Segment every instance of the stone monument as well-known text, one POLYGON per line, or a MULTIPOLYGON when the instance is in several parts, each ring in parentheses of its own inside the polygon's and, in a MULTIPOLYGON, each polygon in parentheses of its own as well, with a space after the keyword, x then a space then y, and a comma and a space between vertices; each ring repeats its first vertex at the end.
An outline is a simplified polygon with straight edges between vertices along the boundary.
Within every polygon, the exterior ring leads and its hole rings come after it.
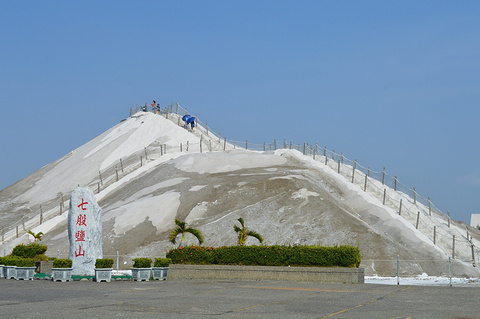
POLYGON ((102 211, 96 201, 95 196, 91 190, 87 187, 79 187, 73 191, 70 197, 70 206, 68 216, 68 231, 70 244, 69 257, 72 261, 72 275, 95 275, 94 271, 96 259, 103 258, 102 245, 102 211))

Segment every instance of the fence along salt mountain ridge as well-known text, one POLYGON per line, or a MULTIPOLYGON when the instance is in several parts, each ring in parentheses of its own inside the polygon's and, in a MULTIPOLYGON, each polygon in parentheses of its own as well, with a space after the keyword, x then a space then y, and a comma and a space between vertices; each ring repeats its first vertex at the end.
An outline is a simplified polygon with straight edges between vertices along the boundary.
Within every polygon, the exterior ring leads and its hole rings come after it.
MULTIPOLYGON (((346 178, 350 182, 357 185, 370 194, 374 196, 384 205, 393 209, 428 237, 448 255, 470 262, 475 265, 475 248, 474 239, 469 235, 467 227, 465 234, 461 233, 458 227, 451 228, 452 222, 450 218, 433 205, 430 198, 426 199, 418 195, 414 188, 410 189, 398 181, 397 177, 386 173, 385 168, 380 172, 373 171, 360 165, 357 160, 353 161, 333 151, 306 143, 296 145, 283 139, 283 143, 276 140, 272 143, 254 144, 247 141, 243 142, 228 139, 213 131, 195 115, 197 124, 194 134, 201 137, 199 143, 181 143, 177 146, 157 145, 151 145, 124 158, 120 158, 117 163, 111 165, 99 173, 97 179, 87 184, 97 194, 110 185, 141 167, 154 156, 162 156, 167 153, 174 152, 187 152, 224 151, 238 148, 248 150, 264 151, 284 148, 295 149, 330 168, 346 178), (470 246, 472 252, 472 256, 455 256, 455 245, 464 244, 470 246), (449 237, 449 240, 439 241, 439 237, 449 237), (436 224, 433 228, 427 228, 432 222, 436 224), (443 229, 444 224, 448 224, 448 230, 443 229), (430 220, 428 224, 424 219, 430 220), (446 245, 450 241, 450 246, 446 245)), ((44 212, 45 206, 41 204, 39 214, 27 221, 25 216, 19 221, 8 227, 2 228, 2 242, 19 236, 20 232, 19 226, 23 226, 23 232, 65 212, 65 198, 69 198, 60 192, 60 202, 44 212)), ((160 110, 159 115, 182 127, 181 115, 188 112, 176 102, 160 110)), ((139 111, 138 107, 134 110, 130 108, 130 117, 136 117, 139 111)))

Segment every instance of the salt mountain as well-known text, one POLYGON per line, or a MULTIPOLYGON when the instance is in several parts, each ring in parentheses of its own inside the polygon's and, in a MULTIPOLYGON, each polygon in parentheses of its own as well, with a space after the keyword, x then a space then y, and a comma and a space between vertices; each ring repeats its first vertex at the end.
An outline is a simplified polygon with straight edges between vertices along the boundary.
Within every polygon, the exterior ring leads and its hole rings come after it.
MULTIPOLYGON (((122 269, 128 267, 133 256, 163 257, 167 250, 173 246, 168 240, 169 230, 173 229, 175 217, 204 232, 206 246, 235 245, 237 240, 233 227, 239 217, 244 218, 246 226, 265 236, 265 245, 282 244, 354 245, 359 247, 363 257, 361 266, 368 275, 395 275, 397 255, 401 261, 401 274, 447 275, 449 271, 448 259, 451 254, 452 236, 456 235, 457 241, 453 266, 454 275, 479 277, 480 272, 474 267, 480 235, 476 229, 469 228, 468 242, 464 223, 452 221, 451 227, 440 216, 430 216, 424 207, 417 203, 413 210, 422 212, 422 219, 432 230, 435 225, 439 235, 434 245, 431 235, 418 230, 406 216, 391 208, 325 163, 323 156, 317 156, 316 160, 296 150, 285 148, 272 151, 256 151, 241 149, 216 136, 206 126, 198 125, 193 133, 181 125, 180 117, 173 112, 161 115, 144 112, 138 112, 89 142, 0 192, 0 219, 3 229, 3 247, 8 254, 16 244, 29 242, 33 239, 25 231, 44 232, 43 243, 48 245, 48 254, 52 256, 58 252, 61 257, 68 257, 67 215, 69 194, 78 186, 89 186, 96 194, 97 200, 103 211, 103 256, 114 258, 119 251, 122 269)), ((413 200, 403 193, 398 193, 406 208, 413 205, 413 200)), ((197 244, 196 239, 187 235, 187 244, 197 244)), ((257 244, 256 239, 248 239, 246 244, 257 244)))

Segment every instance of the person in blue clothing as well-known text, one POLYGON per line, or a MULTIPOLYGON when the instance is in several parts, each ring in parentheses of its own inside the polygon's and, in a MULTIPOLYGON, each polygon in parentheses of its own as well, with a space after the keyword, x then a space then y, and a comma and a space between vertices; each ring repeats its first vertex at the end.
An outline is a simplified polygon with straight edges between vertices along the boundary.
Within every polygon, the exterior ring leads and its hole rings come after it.
POLYGON ((187 114, 182 117, 182 120, 186 123, 187 127, 189 123, 191 127, 192 132, 195 126, 195 122, 196 118, 191 116, 187 114))

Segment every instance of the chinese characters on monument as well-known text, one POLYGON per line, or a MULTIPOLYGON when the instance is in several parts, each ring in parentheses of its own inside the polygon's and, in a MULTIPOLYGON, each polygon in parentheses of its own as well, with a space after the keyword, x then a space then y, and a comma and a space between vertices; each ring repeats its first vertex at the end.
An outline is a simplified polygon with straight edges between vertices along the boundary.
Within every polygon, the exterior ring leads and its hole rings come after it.
POLYGON ((77 275, 93 275, 95 262, 97 258, 102 258, 102 212, 96 201, 94 194, 90 189, 86 188, 78 188, 71 194, 70 201, 70 206, 68 218, 68 227, 70 246, 69 258, 73 261, 72 268, 72 274, 77 275))

